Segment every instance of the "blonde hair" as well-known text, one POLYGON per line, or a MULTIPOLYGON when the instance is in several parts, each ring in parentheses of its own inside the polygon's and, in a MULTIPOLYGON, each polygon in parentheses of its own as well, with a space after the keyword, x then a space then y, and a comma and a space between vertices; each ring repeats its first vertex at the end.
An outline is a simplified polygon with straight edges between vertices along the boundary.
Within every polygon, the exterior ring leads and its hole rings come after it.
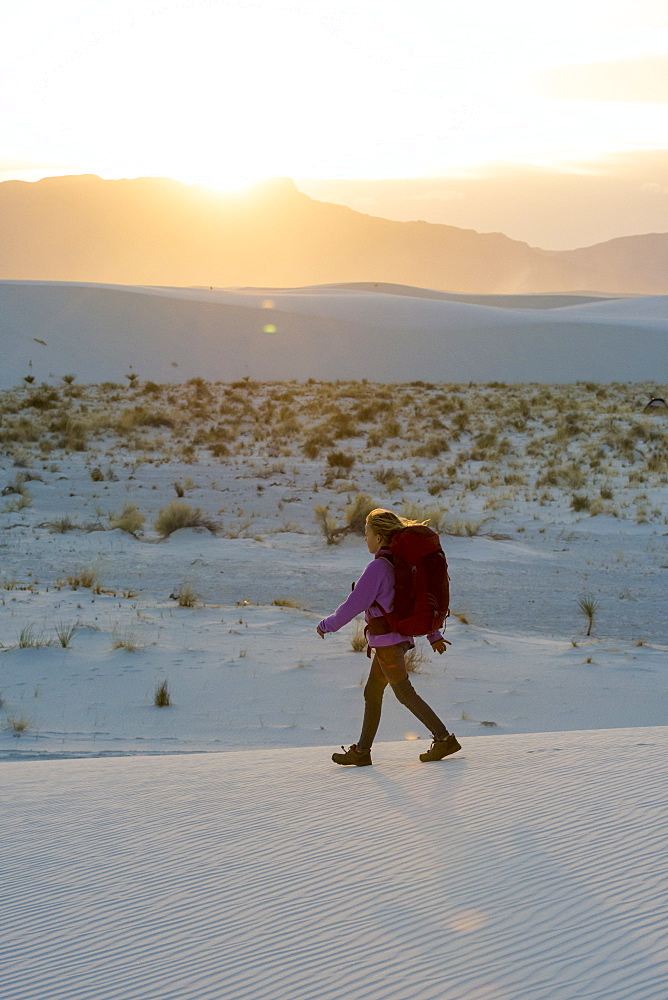
POLYGON ((367 515, 366 522, 374 533, 389 542, 392 536, 398 531, 405 527, 418 524, 424 524, 427 522, 419 522, 401 517, 393 512, 382 508, 376 508, 367 515))

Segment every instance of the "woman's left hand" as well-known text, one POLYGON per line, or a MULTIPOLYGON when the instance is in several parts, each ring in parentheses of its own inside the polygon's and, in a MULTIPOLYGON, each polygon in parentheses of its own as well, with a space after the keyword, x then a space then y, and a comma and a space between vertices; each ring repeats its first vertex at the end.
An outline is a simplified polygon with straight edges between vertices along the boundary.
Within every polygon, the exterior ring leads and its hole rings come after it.
POLYGON ((441 639, 431 643, 433 650, 441 655, 446 652, 447 646, 452 644, 447 640, 441 639))
POLYGON ((318 625, 316 630, 319 636, 324 640, 325 634, 318 625))

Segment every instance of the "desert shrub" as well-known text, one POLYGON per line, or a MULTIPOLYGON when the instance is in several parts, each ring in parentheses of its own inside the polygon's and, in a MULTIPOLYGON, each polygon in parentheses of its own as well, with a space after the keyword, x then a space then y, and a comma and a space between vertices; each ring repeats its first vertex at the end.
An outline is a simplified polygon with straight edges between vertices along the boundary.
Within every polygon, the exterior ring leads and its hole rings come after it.
POLYGON ((175 593, 171 596, 175 599, 180 607, 194 608, 201 599, 199 594, 195 590, 194 586, 189 582, 183 582, 175 593))
POLYGON ((442 435, 430 435, 427 439, 414 450, 413 454, 417 457, 432 458, 436 458, 445 452, 449 451, 450 447, 448 439, 442 435))
POLYGON ((162 391, 162 387, 158 384, 152 381, 147 381, 142 388, 142 394, 155 396, 160 395, 162 391))
POLYGON ((109 514, 109 524, 112 529, 119 529, 134 535, 143 528, 145 521, 145 516, 139 509, 137 504, 132 502, 125 502, 121 514, 109 514))
POLYGON ((176 425, 174 419, 161 411, 152 411, 142 406, 139 406, 126 410, 120 415, 117 421, 117 429, 121 434, 135 429, 139 427, 168 427, 172 428, 176 425))
POLYGON ((436 496, 448 489, 449 484, 446 480, 440 479, 436 479, 429 482, 428 487, 428 493, 432 496, 436 496))
POLYGON ((409 520, 420 523, 428 521, 428 527, 438 532, 442 531, 445 523, 443 509, 432 507, 424 507, 418 504, 407 501, 403 501, 401 508, 401 516, 409 520))
POLYGON ((56 406, 61 402, 59 392, 55 388, 43 385, 29 395, 26 401, 26 406, 32 408, 40 410, 44 410, 52 408, 56 406))
POLYGON ((479 520, 475 520, 455 519, 451 521, 444 522, 441 530, 445 533, 453 536, 464 537, 473 537, 480 534, 483 527, 489 519, 484 518, 479 520))
POLYGON ((218 530, 219 525, 199 508, 194 508, 184 502, 174 501, 165 508, 159 511, 154 523, 155 530, 164 538, 183 528, 203 527, 215 534, 218 530))
POLYGON ((338 412, 333 418, 330 423, 334 438, 337 439, 349 438, 358 436, 359 431, 350 414, 338 412))
POLYGON ((154 693, 154 705, 159 708, 171 706, 171 698, 166 679, 162 684, 157 687, 154 693))
POLYGON ((19 648, 40 648, 50 645, 49 641, 40 633, 36 635, 33 623, 23 627, 20 631, 18 644, 19 648))
POLYGON ((78 530, 82 526, 71 520, 68 514, 64 516, 55 520, 56 521, 46 522, 46 525, 51 533, 58 534, 63 534, 73 530, 78 530))
POLYGON ((25 486, 26 483, 32 480, 39 480, 42 478, 23 471, 16 473, 14 477, 2 491, 2 495, 15 494, 24 495, 28 496, 25 486))
POLYGON ((595 598, 590 594, 586 594, 579 598, 578 602, 578 606, 581 612, 586 618, 588 622, 588 627, 586 635, 589 636, 593 627, 596 613, 597 613, 599 605, 595 598))
POLYGON ((116 631, 112 632, 112 650, 124 649, 129 652, 134 652, 139 649, 143 648, 143 643, 139 640, 134 632, 126 629, 122 634, 116 631))
POLYGON ((85 425, 78 421, 67 419, 64 423, 60 438, 57 445, 67 451, 76 451, 81 452, 86 450, 88 445, 87 436, 87 429, 85 425))
POLYGON ((349 530, 358 535, 364 535, 366 519, 367 515, 377 506, 370 496, 364 493, 359 493, 345 511, 346 525, 349 530))
POLYGON ((365 652, 367 647, 367 640, 365 632, 365 627, 363 621, 356 621, 353 630, 351 637, 351 647, 354 652, 365 652))
POLYGON ((571 509, 576 512, 584 511, 590 509, 591 500, 586 494, 573 494, 570 504, 571 509))
POLYGON ((80 568, 67 578, 67 583, 75 590, 81 587, 99 591, 100 586, 98 569, 94 568, 80 568))
POLYGON ((336 452, 330 452, 327 456, 327 462, 330 467, 337 470, 349 471, 355 463, 355 456, 345 452, 340 451, 336 452))
POLYGON ((7 715, 6 720, 6 728, 18 735, 25 731, 30 727, 31 721, 29 718, 23 715, 17 716, 7 715))
POLYGON ((55 631, 61 647, 67 648, 71 645, 71 641, 78 630, 79 626, 78 624, 68 626, 61 622, 56 627, 55 631))
POLYGON ((302 604, 290 598, 284 598, 277 598, 272 601, 272 606, 291 608, 299 610, 306 610, 302 604))
POLYGON ((401 482, 401 473, 399 473, 392 467, 382 467, 374 470, 374 477, 379 484, 391 489, 396 487, 394 484, 401 482))
POLYGON ((408 672, 421 673, 425 665, 430 662, 429 654, 422 648, 415 646, 407 650, 405 657, 406 668, 408 672))
POLYGON ((323 505, 319 505, 314 508, 314 519, 320 528, 328 545, 336 544, 342 531, 337 526, 334 518, 330 515, 328 506, 323 505))

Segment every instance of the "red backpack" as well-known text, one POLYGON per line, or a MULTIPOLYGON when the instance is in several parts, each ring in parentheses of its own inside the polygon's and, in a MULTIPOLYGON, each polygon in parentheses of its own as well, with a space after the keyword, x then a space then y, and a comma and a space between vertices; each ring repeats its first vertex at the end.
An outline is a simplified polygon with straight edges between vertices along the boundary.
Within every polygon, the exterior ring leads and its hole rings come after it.
POLYGON ((384 548, 376 554, 376 558, 384 558, 393 566, 395 573, 394 610, 389 614, 378 604, 390 631, 409 636, 427 635, 444 627, 445 620, 449 613, 449 580, 447 562, 437 533, 423 524, 404 527, 393 535, 388 548, 384 548))

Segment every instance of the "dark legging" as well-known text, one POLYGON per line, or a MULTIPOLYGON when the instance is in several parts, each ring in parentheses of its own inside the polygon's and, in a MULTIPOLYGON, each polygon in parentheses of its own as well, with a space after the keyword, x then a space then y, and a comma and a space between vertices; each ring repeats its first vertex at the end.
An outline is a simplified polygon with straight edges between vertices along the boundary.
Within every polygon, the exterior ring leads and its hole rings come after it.
POLYGON ((384 691, 388 684, 397 698, 432 734, 435 739, 444 739, 448 734, 448 730, 434 712, 416 692, 409 678, 405 663, 404 653, 409 644, 403 643, 397 645, 375 648, 369 677, 364 690, 365 708, 361 735, 357 744, 358 749, 370 749, 376 735, 380 721, 384 691))

